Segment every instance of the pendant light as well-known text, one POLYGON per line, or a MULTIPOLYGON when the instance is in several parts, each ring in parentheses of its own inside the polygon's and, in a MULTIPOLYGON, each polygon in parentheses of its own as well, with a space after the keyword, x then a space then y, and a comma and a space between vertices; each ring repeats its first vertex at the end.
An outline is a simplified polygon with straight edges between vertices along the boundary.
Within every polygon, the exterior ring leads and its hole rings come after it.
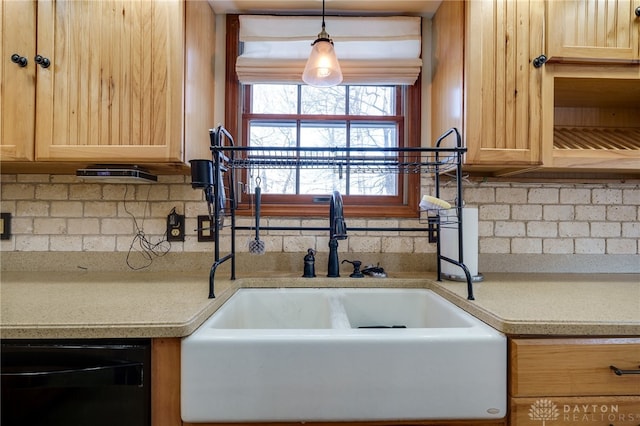
POLYGON ((317 87, 328 87, 335 86, 341 83, 343 79, 342 72, 335 53, 333 42, 329 35, 325 30, 325 0, 322 1, 322 31, 318 34, 318 38, 312 43, 312 49, 303 73, 302 79, 306 84, 317 87))

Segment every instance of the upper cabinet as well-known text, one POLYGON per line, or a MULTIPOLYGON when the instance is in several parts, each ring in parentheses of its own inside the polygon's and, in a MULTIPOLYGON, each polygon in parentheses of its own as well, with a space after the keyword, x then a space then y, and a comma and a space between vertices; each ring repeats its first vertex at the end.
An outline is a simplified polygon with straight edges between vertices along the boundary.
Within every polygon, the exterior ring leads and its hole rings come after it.
POLYGON ((35 30, 36 26, 36 1, 2 1, 0 5, 0 30, 2 38, 0 42, 0 158, 4 160, 34 160, 35 123, 35 80, 36 68, 33 61, 36 50, 35 30))
POLYGON ((640 61, 640 0, 564 0, 562 1, 548 1, 547 54, 550 60, 570 61, 575 60, 596 62, 601 61, 640 61))
POLYGON ((544 3, 537 0, 494 0, 488 1, 448 1, 442 3, 433 20, 434 65, 432 89, 432 139, 450 127, 463 128, 463 138, 468 151, 465 157, 465 165, 495 168, 526 167, 541 164, 541 98, 542 70, 533 66, 531 61, 542 53, 544 44, 544 3))
POLYGON ((635 17, 635 10, 629 1, 595 0, 544 1, 534 0, 468 0, 443 2, 433 18, 432 116, 432 140, 449 127, 461 127, 467 152, 465 162, 467 169, 500 175, 549 170, 567 172, 586 171, 640 173, 640 61, 638 54, 639 17, 635 17))
POLYGON ((208 153, 208 128, 213 126, 213 66, 215 18, 207 2, 177 0, 165 1, 106 0, 96 1, 57 1, 31 1, 3 2, 3 65, 2 126, 2 160, 32 160, 39 162, 74 162, 182 164, 188 159, 208 153), (6 23, 24 19, 22 10, 37 10, 37 14, 16 31, 8 31, 6 23), (14 52, 27 59, 25 67, 6 62, 14 52))

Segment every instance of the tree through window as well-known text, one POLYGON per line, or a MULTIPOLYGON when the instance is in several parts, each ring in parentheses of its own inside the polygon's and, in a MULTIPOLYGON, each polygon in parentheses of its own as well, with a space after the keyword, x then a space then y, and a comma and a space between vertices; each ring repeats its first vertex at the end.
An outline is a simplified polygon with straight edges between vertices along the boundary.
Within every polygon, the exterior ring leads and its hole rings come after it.
MULTIPOLYGON (((283 147, 394 148, 399 146, 398 130, 404 121, 396 101, 396 87, 384 86, 340 86, 331 88, 319 89, 304 85, 257 84, 247 88, 250 92, 248 101, 250 112, 245 115, 248 130, 247 141, 250 146, 271 147, 283 147)), ((355 195, 395 196, 399 194, 398 178, 396 174, 378 172, 356 173, 348 167, 344 170, 332 170, 317 168, 295 170, 289 169, 261 169, 252 170, 251 176, 259 177, 264 194, 320 195, 339 190, 344 196, 355 195)))

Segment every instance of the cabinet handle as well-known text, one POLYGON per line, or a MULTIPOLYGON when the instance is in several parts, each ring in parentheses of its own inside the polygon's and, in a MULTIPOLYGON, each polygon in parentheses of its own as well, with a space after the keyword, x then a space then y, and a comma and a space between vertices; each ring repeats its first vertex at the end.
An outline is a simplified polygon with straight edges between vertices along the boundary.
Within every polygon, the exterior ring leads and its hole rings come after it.
POLYGON ((36 55, 34 59, 34 61, 38 64, 43 68, 47 68, 49 67, 51 63, 49 59, 40 55, 36 55))
POLYGON ((637 8, 636 6, 635 13, 636 17, 640 17, 640 6, 638 6, 637 8))
POLYGON ((622 370, 612 365, 611 364, 610 368, 616 375, 620 376, 630 374, 640 374, 640 369, 636 370, 622 370))
POLYGON ((543 54, 542 54, 536 58, 532 61, 532 63, 535 68, 539 68, 546 63, 548 58, 543 54))
POLYGON ((14 63, 18 64, 20 67, 24 67, 27 65, 28 61, 26 57, 21 56, 18 54, 13 54, 11 57, 11 61, 14 63))

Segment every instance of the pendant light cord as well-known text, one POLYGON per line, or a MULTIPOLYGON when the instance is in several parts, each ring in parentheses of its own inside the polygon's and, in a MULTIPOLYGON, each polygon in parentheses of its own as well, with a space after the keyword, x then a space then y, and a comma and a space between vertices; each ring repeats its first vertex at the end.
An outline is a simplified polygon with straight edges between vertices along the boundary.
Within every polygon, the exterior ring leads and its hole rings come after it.
POLYGON ((325 0, 323 0, 322 3, 322 30, 325 31, 325 0))

